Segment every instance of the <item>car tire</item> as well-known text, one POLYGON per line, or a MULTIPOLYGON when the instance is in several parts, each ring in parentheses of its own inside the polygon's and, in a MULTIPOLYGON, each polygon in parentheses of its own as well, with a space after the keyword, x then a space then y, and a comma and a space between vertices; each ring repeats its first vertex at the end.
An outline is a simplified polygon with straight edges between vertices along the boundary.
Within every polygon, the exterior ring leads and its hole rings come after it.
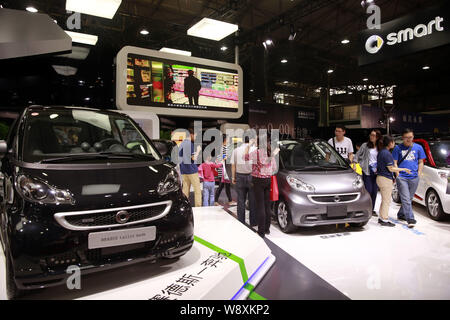
POLYGON ((395 183, 393 188, 392 195, 392 199, 394 203, 400 204, 401 202, 401 201, 398 191, 397 184, 395 183))
POLYGON ((12 300, 16 299, 23 295, 23 291, 18 289, 14 279, 14 273, 11 259, 9 253, 5 252, 6 268, 6 292, 9 299, 12 300))
POLYGON ((365 226, 368 222, 369 221, 364 221, 366 222, 356 223, 349 223, 350 226, 356 228, 361 228, 365 226))
POLYGON ((277 202, 276 207, 276 218, 279 226, 282 232, 286 233, 290 233, 294 232, 297 228, 292 222, 292 219, 291 212, 284 200, 281 200, 277 202))
POLYGON ((428 214, 430 218, 436 221, 442 221, 445 217, 446 216, 443 210, 442 204, 438 195, 434 190, 431 190, 427 193, 426 198, 426 206, 428 214))

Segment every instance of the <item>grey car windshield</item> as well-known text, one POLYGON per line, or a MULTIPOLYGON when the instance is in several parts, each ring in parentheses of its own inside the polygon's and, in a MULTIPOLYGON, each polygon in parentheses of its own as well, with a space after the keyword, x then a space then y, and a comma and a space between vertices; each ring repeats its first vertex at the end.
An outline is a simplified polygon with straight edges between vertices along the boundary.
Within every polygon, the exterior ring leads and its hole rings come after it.
POLYGON ((282 142, 280 154, 283 164, 285 168, 294 170, 301 169, 325 169, 329 168, 338 169, 347 169, 348 167, 347 163, 342 158, 329 144, 323 141, 290 141, 286 142, 282 142))
POLYGON ((88 110, 77 109, 45 110, 29 111, 25 125, 24 139, 22 148, 23 160, 27 162, 34 162, 55 160, 68 162, 78 160, 86 160, 115 155, 117 159, 136 161, 146 159, 159 160, 160 156, 146 138, 127 117, 88 110))

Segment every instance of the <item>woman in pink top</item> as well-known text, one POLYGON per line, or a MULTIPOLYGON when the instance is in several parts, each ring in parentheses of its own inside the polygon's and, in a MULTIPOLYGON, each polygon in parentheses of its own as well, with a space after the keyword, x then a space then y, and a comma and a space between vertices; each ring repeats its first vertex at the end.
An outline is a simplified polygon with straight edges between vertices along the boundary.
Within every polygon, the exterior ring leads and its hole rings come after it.
POLYGON ((254 194, 256 211, 258 222, 258 233, 263 239, 266 234, 270 234, 271 209, 270 208, 270 196, 271 176, 276 172, 277 166, 275 158, 279 152, 279 148, 275 149, 272 155, 271 149, 270 142, 267 143, 267 150, 264 148, 259 148, 249 154, 250 147, 256 144, 256 139, 252 139, 249 144, 244 153, 244 161, 252 160, 252 183, 254 194), (268 154, 271 154, 270 158, 268 154))
POLYGON ((223 165, 220 163, 218 164, 211 162, 211 157, 209 156, 205 162, 201 164, 200 169, 203 173, 203 190, 202 194, 203 196, 203 206, 214 206, 215 198, 214 193, 215 189, 214 168, 219 168, 223 165))

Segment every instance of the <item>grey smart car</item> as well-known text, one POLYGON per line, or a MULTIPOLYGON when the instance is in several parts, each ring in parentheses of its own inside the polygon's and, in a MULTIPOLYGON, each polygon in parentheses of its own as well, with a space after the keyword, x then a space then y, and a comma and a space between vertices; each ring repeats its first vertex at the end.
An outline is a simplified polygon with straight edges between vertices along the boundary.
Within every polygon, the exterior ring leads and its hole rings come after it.
POLYGON ((365 188, 361 177, 353 171, 344 159, 325 141, 316 139, 305 139, 303 140, 290 140, 280 141, 280 167, 277 177, 279 189, 279 200, 275 205, 274 212, 281 230, 286 233, 294 232, 297 226, 308 227, 324 225, 349 223, 353 227, 363 227, 370 220, 372 213, 371 199, 365 188))

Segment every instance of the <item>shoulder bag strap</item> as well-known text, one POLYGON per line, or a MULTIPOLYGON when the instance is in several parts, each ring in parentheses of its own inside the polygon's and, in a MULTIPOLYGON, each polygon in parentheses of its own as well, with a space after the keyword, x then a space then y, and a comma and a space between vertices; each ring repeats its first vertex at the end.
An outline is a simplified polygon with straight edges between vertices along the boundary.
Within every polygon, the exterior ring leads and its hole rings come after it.
POLYGON ((406 158, 410 153, 412 149, 414 144, 408 149, 408 151, 397 164, 397 166, 401 166, 400 165, 406 158))

